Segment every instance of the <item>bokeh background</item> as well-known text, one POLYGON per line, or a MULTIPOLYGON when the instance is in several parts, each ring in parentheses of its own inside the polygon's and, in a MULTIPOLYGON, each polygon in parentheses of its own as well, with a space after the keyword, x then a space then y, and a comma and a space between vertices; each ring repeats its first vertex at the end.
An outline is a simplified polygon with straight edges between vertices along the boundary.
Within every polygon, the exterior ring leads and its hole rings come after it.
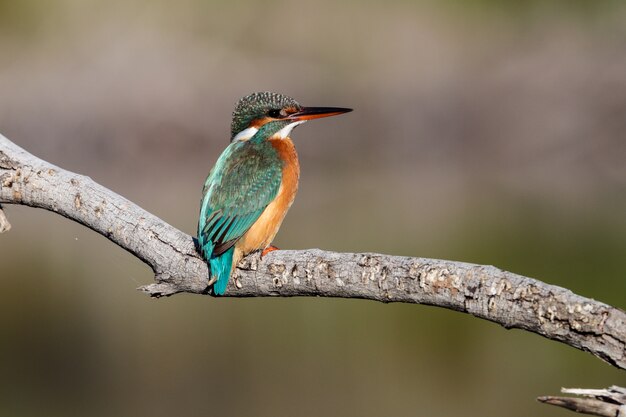
MULTIPOLYGON (((254 91, 270 90, 289 94, 305 104, 354 107, 353 114, 301 126, 294 134, 302 165, 301 191, 276 240, 278 247, 378 252, 489 264, 549 282, 622 308, 626 307, 626 4, 622 1, 345 1, 180 1, 4 0, 0 2, 0 131, 21 146, 56 165, 90 176, 188 233, 194 235, 202 182, 229 138, 230 115, 237 98, 254 91)), ((305 299, 219 299, 185 295, 154 301, 134 290, 152 279, 151 270, 104 238, 55 214, 11 205, 5 209, 14 229, 0 237, 0 416, 8 416, 380 416, 566 416, 570 413, 535 403, 535 396, 558 393, 560 386, 601 387, 626 383, 626 375, 592 356, 537 336, 434 307, 380 304, 359 300, 305 299)))

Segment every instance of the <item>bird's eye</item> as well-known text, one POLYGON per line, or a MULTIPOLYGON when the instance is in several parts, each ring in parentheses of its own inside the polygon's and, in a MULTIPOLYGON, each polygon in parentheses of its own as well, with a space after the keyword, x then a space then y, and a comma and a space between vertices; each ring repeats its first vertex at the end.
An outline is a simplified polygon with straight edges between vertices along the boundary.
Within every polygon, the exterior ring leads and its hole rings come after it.
POLYGON ((267 112, 268 116, 269 116, 273 118, 282 118, 287 116, 287 114, 284 110, 280 109, 273 109, 267 112))

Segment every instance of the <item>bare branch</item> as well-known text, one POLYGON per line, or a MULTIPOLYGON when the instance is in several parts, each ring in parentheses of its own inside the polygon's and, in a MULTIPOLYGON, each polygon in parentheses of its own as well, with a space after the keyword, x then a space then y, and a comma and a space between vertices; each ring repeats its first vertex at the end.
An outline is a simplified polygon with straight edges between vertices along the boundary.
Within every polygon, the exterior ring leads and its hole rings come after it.
MULTIPOLYGON (((626 369, 626 313, 603 303, 579 296, 566 289, 498 269, 494 267, 442 260, 393 256, 369 253, 359 254, 330 252, 313 249, 300 251, 273 251, 261 260, 258 254, 249 256, 241 262, 234 274, 225 296, 248 297, 271 296, 318 296, 368 299, 384 302, 405 302, 438 306, 463 312, 498 323, 504 327, 524 329, 588 352, 619 368, 626 369)), ((35 157, 0 135, 0 203, 21 204, 50 210, 80 223, 105 236, 149 265, 154 270, 156 283, 144 286, 141 290, 154 297, 167 296, 180 292, 203 294, 207 292, 208 268, 196 251, 193 238, 173 227, 129 201, 84 176, 66 171, 35 157)))
POLYGON ((572 389, 562 388, 560 392, 583 396, 589 398, 565 397, 559 397, 551 396, 539 397, 537 401, 557 406, 581 413, 599 416, 610 417, 626 416, 626 389, 618 386, 612 386, 607 389, 572 389))

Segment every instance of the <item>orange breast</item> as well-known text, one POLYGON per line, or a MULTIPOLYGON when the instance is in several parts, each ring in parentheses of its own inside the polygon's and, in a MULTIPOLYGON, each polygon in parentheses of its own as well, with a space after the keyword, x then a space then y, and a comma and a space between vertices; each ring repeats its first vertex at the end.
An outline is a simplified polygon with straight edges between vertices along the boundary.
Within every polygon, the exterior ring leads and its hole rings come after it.
POLYGON ((268 142, 278 151, 280 157, 283 161, 282 178, 281 185, 277 195, 273 202, 268 205, 259 218, 249 230, 244 235, 236 245, 237 253, 235 257, 244 256, 251 252, 268 247, 277 233, 286 214, 293 202, 298 188, 298 183, 300 171, 299 164, 295 147, 290 138, 272 139, 268 142))

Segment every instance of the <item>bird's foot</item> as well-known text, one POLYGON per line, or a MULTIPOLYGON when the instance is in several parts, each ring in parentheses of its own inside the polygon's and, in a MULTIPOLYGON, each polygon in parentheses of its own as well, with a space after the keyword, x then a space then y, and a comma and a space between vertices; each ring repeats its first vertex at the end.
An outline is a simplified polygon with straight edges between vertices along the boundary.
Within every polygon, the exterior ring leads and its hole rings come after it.
POLYGON ((217 278, 213 276, 214 277, 211 277, 209 281, 207 286, 209 287, 213 285, 217 280, 217 278))
POLYGON ((261 259, 266 256, 270 252, 278 250, 278 248, 272 245, 269 246, 261 252, 261 259))

